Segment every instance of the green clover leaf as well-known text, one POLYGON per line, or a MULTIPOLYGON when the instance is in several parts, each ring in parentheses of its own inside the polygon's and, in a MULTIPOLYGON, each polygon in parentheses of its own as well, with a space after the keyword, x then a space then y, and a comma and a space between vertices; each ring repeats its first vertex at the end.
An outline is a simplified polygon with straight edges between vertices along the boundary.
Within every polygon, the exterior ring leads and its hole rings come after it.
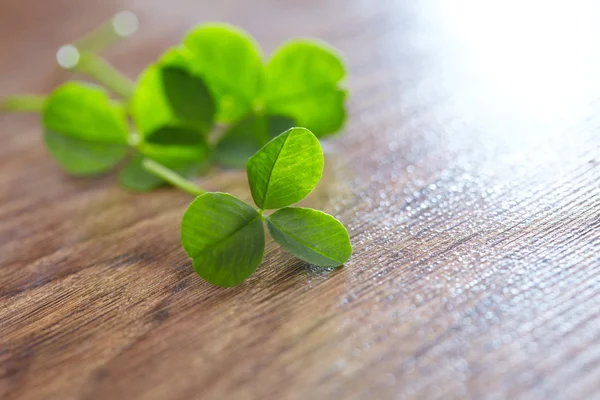
POLYGON ((44 141, 48 150, 62 168, 68 173, 75 176, 85 176, 98 175, 106 172, 113 168, 127 153, 127 146, 116 144, 90 142, 78 139, 48 130, 44 130, 44 141))
POLYGON ((321 178, 324 165, 324 158, 321 146, 317 138, 308 130, 304 128, 292 128, 274 139, 248 160, 247 167, 248 178, 253 199, 260 209, 276 209, 296 203, 308 195, 314 188, 321 178))
POLYGON ((44 141, 50 153, 65 171, 76 176, 96 175, 106 172, 116 165, 125 155, 128 149, 127 142, 128 131, 123 107, 119 104, 110 100, 106 91, 96 86, 87 84, 71 82, 60 86, 52 92, 44 104, 42 112, 42 119, 44 126, 44 141))
POLYGON ((204 135, 197 131, 186 128, 167 126, 155 131, 142 142, 138 146, 139 152, 146 156, 167 166, 177 168, 196 163, 206 161, 209 153, 209 146, 204 135))
POLYGON ((231 195, 223 193, 208 193, 198 197, 190 204, 183 217, 181 225, 181 241, 184 249, 193 260, 194 269, 202 278, 215 285, 226 287, 237 285, 250 276, 262 261, 265 243, 264 230, 260 214, 247 204, 231 195))
POLYGON ((192 75, 184 69, 169 65, 161 65, 155 64, 147 68, 140 76, 130 103, 130 112, 137 128, 143 137, 153 134, 156 130, 169 126, 181 126, 206 134, 212 129, 215 113, 215 105, 209 90, 201 79, 192 75))
POLYGON ((260 48, 253 38, 246 32, 238 28, 227 24, 215 23, 201 25, 191 30, 186 36, 183 41, 186 50, 177 57, 169 56, 177 59, 177 64, 183 64, 187 60, 189 70, 203 79, 211 89, 218 104, 217 120, 223 122, 230 122, 235 121, 249 113, 252 109, 254 100, 259 96, 263 79, 262 56, 260 48))
POLYGON ((264 104, 267 113, 286 115, 295 119, 299 125, 311 130, 319 137, 334 133, 341 128, 346 117, 344 105, 346 94, 345 90, 339 87, 339 83, 346 75, 345 69, 340 57, 334 49, 320 42, 305 40, 293 40, 282 45, 273 55, 266 65, 265 74, 264 104))
POLYGON ((49 95, 44 107, 42 117, 43 124, 46 129, 81 141, 127 145, 128 129, 124 109, 121 104, 110 100, 107 91, 95 85, 73 82, 69 82, 60 86, 49 95))
POLYGON ((284 248, 295 256, 311 264, 322 266, 340 266, 350 258, 352 250, 348 233, 344 226, 332 216, 323 212, 308 208, 286 207, 275 212, 266 218, 268 229, 272 237, 284 248))

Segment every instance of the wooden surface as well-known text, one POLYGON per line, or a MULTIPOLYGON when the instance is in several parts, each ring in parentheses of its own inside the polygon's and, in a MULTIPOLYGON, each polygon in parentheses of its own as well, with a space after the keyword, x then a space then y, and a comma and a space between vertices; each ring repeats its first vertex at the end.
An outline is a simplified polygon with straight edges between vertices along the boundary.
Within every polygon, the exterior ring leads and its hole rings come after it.
MULTIPOLYGON (((236 289, 213 288, 197 277, 179 243, 179 219, 191 198, 169 188, 150 194, 133 194, 116 187, 114 175, 94 180, 71 179, 62 173, 44 149, 36 116, 0 115, 0 399, 452 399, 475 398, 600 399, 600 184, 600 15, 592 2, 477 2, 353 0, 237 1, 148 0, 129 2, 58 0, 3 0, 0 4, 0 96, 15 92, 46 92, 69 76, 54 67, 55 48, 73 39, 122 8, 138 11, 142 28, 136 36, 105 53, 109 59, 132 77, 197 22, 222 19, 250 30, 268 53, 291 36, 314 36, 329 41, 345 52, 350 72, 350 118, 342 135, 327 144, 326 178, 307 202, 334 214, 348 226, 355 250, 351 261, 340 271, 323 271, 294 260, 269 240, 263 265, 255 276, 236 289)), ((244 173, 214 173, 202 185, 248 198, 244 173)))

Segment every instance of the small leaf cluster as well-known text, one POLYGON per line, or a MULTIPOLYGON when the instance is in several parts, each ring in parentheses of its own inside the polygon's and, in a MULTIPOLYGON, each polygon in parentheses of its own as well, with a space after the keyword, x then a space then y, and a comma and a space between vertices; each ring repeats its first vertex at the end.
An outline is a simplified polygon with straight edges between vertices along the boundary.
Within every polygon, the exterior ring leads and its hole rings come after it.
POLYGON ((318 139, 306 128, 292 128, 272 140, 247 161, 248 181, 253 199, 258 209, 229 194, 223 193, 207 193, 198 197, 190 204, 183 217, 181 227, 181 239, 183 247, 192 260, 195 271, 203 278, 214 285, 226 287, 237 285, 253 274, 262 261, 265 245, 264 221, 272 238, 293 255, 311 264, 327 267, 340 266, 351 257, 352 249, 348 233, 343 225, 332 216, 318 210, 291 206, 307 196, 321 179, 324 163, 323 153, 318 139), (264 215, 265 210, 277 210, 268 216, 264 215))
POLYGON ((114 168, 129 154, 128 160, 119 173, 119 183, 130 190, 147 191, 166 183, 143 168, 142 159, 149 158, 185 176, 197 176, 216 163, 225 167, 242 168, 249 157, 281 132, 294 126, 303 126, 322 137, 339 131, 345 119, 345 91, 340 85, 345 75, 344 65, 334 49, 318 41, 301 39, 286 42, 265 62, 259 46, 250 35, 238 28, 223 23, 209 23, 194 28, 184 38, 182 43, 170 49, 141 73, 129 98, 114 100, 102 87, 80 82, 68 82, 55 89, 48 97, 43 109, 44 140, 51 154, 68 173, 81 176, 102 174, 114 168))

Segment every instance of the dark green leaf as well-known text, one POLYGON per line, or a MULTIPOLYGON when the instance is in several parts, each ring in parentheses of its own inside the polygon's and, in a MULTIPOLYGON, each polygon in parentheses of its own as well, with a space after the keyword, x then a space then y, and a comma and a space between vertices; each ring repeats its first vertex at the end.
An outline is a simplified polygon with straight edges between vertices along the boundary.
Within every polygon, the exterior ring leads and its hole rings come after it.
POLYGON ((209 146, 204 135, 193 129, 185 128, 166 126, 155 131, 146 138, 138 147, 139 151, 144 155, 161 163, 169 167, 179 167, 187 165, 191 163, 198 163, 206 160, 209 152, 209 146))
POLYGON ((165 67, 161 69, 164 91, 172 110, 179 121, 182 121, 191 126, 196 127, 203 132, 209 132, 212 128, 215 115, 215 105, 211 95, 208 89, 202 80, 191 75, 183 69, 178 69, 171 67, 165 67))
POLYGON ((346 94, 344 89, 339 87, 340 82, 345 76, 346 72, 340 57, 334 49, 317 41, 295 40, 286 43, 277 50, 267 64, 265 72, 265 108, 269 114, 277 114, 288 115, 296 119, 298 125, 311 130, 319 137, 336 132, 341 128, 346 117, 344 103, 346 94))
POLYGON ((184 56, 180 53, 175 57, 171 53, 170 60, 175 59, 178 64, 183 63, 183 59, 188 59, 188 69, 195 74, 199 74, 211 90, 218 104, 217 120, 224 122, 231 122, 237 120, 250 112, 261 88, 263 72, 262 57, 259 46, 249 34, 240 29, 230 25, 217 23, 203 24, 189 32, 183 42, 188 51, 184 56))
POLYGON ((128 130, 124 109, 119 103, 111 102, 106 91, 97 86, 74 82, 70 82, 62 85, 53 91, 46 102, 43 112, 43 123, 46 129, 75 139, 91 142, 117 144, 127 144, 128 130))
POLYGON ((183 69, 172 66, 151 65, 140 76, 130 104, 131 113, 137 128, 144 137, 165 126, 184 126, 202 133, 208 133, 212 128, 215 115, 215 106, 212 96, 203 81, 199 78, 191 75, 183 69))
POLYGON ((322 266, 339 266, 345 263, 351 256, 352 248, 347 230, 336 218, 323 212, 307 208, 289 207, 276 211, 267 218, 267 226, 272 237, 285 249, 297 257, 311 264, 322 266))
POLYGON ((256 269, 261 262, 263 256, 265 242, 263 225, 259 213, 247 204, 229 194, 221 193, 207 193, 196 198, 187 209, 183 217, 181 227, 181 239, 183 247, 187 253, 193 260, 195 271, 203 278, 214 285, 226 287, 237 285, 250 276, 256 269))
POLYGON ((247 167, 248 178, 252 195, 255 202, 261 209, 276 209, 296 203, 308 195, 314 188, 321 178, 324 165, 324 157, 319 141, 309 130, 302 128, 292 128, 274 139, 248 160, 247 167))
POLYGON ((250 157, 269 141, 281 133, 294 126, 295 126, 294 120, 290 118, 282 116, 262 116, 250 115, 229 128, 220 139, 216 146, 216 157, 219 163, 224 166, 236 168, 243 168, 250 157))
POLYGON ((82 176, 97 175, 106 172, 116 165, 125 155, 128 149, 125 145, 117 144, 90 142, 78 139, 51 131, 46 129, 44 132, 44 141, 50 153, 64 170, 70 174, 77 176, 82 176))

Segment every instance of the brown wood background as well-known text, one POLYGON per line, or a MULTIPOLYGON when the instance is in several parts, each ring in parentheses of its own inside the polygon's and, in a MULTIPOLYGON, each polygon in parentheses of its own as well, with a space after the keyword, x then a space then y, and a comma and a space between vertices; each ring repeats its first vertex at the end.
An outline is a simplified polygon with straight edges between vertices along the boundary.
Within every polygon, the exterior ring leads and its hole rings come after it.
MULTIPOLYGON (((132 77, 197 22, 219 19, 241 25, 255 35, 267 53, 292 36, 312 36, 327 40, 345 52, 350 72, 350 118, 342 135, 327 144, 327 177, 306 202, 334 214, 348 226, 356 252, 343 270, 323 271, 294 260, 270 241, 259 273, 237 288, 217 289, 197 278, 179 243, 179 220, 191 198, 169 188, 150 194, 133 194, 116 187, 114 176, 88 180, 70 178, 60 171, 42 146, 37 118, 31 115, 0 115, 0 399, 452 399, 477 398, 600 399, 600 49, 599 14, 593 2, 522 2, 342 0, 162 1, 1 0, 0 5, 0 97, 14 92, 45 93, 70 76, 55 67, 54 54, 58 46, 76 38, 123 8, 138 11, 142 27, 137 35, 106 52, 107 58, 132 77)), ((248 198, 244 172, 213 173, 202 185, 248 198)))

